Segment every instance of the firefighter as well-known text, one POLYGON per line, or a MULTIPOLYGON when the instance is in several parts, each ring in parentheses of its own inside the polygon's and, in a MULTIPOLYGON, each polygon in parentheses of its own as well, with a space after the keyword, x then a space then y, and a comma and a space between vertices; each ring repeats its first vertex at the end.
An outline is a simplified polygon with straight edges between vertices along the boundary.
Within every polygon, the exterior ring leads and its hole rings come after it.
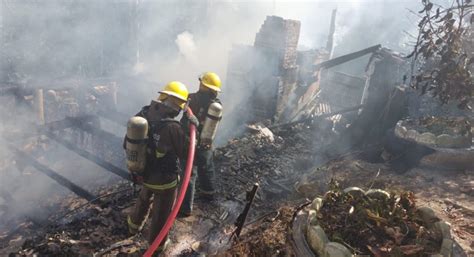
MULTIPOLYGON (((202 198, 209 202, 214 200, 215 188, 214 184, 215 170, 213 159, 213 152, 212 141, 208 140, 203 140, 202 136, 205 125, 206 118, 210 117, 209 112, 213 104, 217 103, 221 108, 221 102, 217 97, 219 92, 221 92, 221 81, 218 75, 212 72, 207 72, 200 76, 199 79, 200 83, 198 91, 189 95, 189 107, 197 117, 200 125, 197 130, 197 138, 198 136, 193 172, 188 188, 187 192, 179 213, 180 217, 187 217, 191 215, 194 199, 196 176, 199 183, 202 198)), ((188 121, 187 117, 183 116, 182 123, 185 128, 188 121)), ((219 111, 219 121, 221 113, 219 111)), ((214 122, 218 122, 215 118, 214 122)))
MULTIPOLYGON (((177 81, 173 81, 166 85, 164 89, 159 92, 159 96, 157 100, 152 100, 151 104, 142 108, 142 110, 136 115, 145 118, 148 124, 148 134, 146 154, 146 162, 143 173, 132 176, 134 182, 143 184, 142 188, 136 203, 127 220, 130 234, 136 234, 144 221, 147 212, 150 206, 153 195, 153 205, 150 214, 151 220, 149 236, 150 245, 164 225, 171 211, 176 199, 180 167, 179 160, 184 160, 186 155, 185 136, 179 121, 173 119, 185 108, 188 97, 188 91, 185 85, 177 81)), ((189 116, 188 120, 198 126, 196 116, 191 116, 186 111, 184 116, 189 116)), ((169 241, 166 236, 166 238, 156 252, 163 251, 169 241)))

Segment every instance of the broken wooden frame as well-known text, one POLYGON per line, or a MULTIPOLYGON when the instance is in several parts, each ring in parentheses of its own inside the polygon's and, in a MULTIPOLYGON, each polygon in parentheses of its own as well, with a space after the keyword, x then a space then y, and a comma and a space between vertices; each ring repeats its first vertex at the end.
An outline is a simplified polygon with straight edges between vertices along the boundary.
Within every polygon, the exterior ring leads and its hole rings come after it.
POLYGON ((292 122, 282 124, 278 124, 273 126, 270 126, 269 129, 281 128, 290 127, 297 124, 306 122, 310 121, 314 121, 318 119, 326 118, 345 113, 357 111, 365 107, 367 105, 363 104, 362 105, 358 105, 353 107, 346 108, 335 112, 322 114, 322 115, 315 116, 313 117, 305 118, 292 122))
POLYGON ((380 44, 367 48, 348 54, 337 57, 314 65, 313 67, 315 71, 322 69, 322 68, 327 69, 347 62, 358 58, 370 53, 373 53, 381 48, 380 44))
POLYGON ((319 87, 321 82, 320 76, 322 71, 328 69, 361 57, 368 54, 375 53, 381 49, 381 45, 379 44, 377 45, 344 55, 325 61, 319 63, 312 66, 314 79, 306 89, 301 95, 297 96, 297 100, 298 99, 292 107, 293 111, 291 111, 289 120, 294 120, 300 118, 307 108, 314 102, 320 91, 319 87))
POLYGON ((89 201, 95 199, 96 196, 74 183, 63 176, 59 174, 55 171, 49 168, 45 165, 40 163, 33 157, 27 153, 19 149, 9 142, 5 142, 17 157, 20 163, 26 163, 32 166, 61 185, 67 188, 77 195, 89 201))
MULTIPOLYGON (((128 172, 108 162, 89 152, 78 147, 74 144, 62 138, 54 133, 55 131, 62 130, 69 128, 76 128, 84 131, 90 134, 95 135, 107 141, 111 141, 115 144, 121 145, 123 140, 109 132, 108 132, 97 127, 99 120, 98 116, 89 115, 85 115, 80 117, 68 117, 62 120, 45 124, 36 128, 37 133, 28 134, 24 134, 21 136, 31 136, 43 134, 70 150, 84 158, 98 165, 108 171, 127 180, 129 180, 128 172)), ((46 166, 37 161, 34 157, 16 147, 4 137, 4 139, 17 157, 19 158, 20 162, 29 164, 55 181, 59 184, 67 188, 77 195, 89 201, 97 198, 96 196, 46 166)))

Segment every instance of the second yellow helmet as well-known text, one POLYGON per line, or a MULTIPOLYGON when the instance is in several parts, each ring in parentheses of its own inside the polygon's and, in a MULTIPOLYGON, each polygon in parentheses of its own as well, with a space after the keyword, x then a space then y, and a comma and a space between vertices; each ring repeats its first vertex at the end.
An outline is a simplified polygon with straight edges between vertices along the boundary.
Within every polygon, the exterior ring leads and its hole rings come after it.
POLYGON ((219 77, 216 73, 210 72, 205 72, 199 79, 202 84, 203 85, 208 88, 212 90, 217 92, 221 92, 221 81, 219 77))

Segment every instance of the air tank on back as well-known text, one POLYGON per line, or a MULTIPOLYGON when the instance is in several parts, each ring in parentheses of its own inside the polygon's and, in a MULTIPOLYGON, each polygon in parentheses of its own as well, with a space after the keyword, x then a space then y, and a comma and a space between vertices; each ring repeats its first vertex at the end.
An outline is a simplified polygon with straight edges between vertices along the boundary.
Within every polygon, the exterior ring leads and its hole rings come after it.
POLYGON ((147 120, 141 117, 136 116, 129 119, 127 126, 126 145, 127 169, 132 173, 142 173, 145 167, 146 163, 146 151, 147 145, 148 125, 147 120))
POLYGON ((222 106, 219 102, 214 102, 209 106, 208 110, 201 133, 200 138, 202 146, 203 145, 211 145, 215 137, 218 125, 222 117, 222 106))

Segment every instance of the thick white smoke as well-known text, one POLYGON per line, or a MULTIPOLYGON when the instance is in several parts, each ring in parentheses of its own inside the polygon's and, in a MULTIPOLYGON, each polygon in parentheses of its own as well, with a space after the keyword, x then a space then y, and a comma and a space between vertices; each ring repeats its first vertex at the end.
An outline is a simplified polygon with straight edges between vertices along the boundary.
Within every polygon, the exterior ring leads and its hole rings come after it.
POLYGON ((198 50, 194 41, 193 35, 187 31, 185 31, 177 36, 175 42, 177 45, 180 53, 186 62, 190 62, 190 64, 194 66, 198 64, 197 51, 198 50))

